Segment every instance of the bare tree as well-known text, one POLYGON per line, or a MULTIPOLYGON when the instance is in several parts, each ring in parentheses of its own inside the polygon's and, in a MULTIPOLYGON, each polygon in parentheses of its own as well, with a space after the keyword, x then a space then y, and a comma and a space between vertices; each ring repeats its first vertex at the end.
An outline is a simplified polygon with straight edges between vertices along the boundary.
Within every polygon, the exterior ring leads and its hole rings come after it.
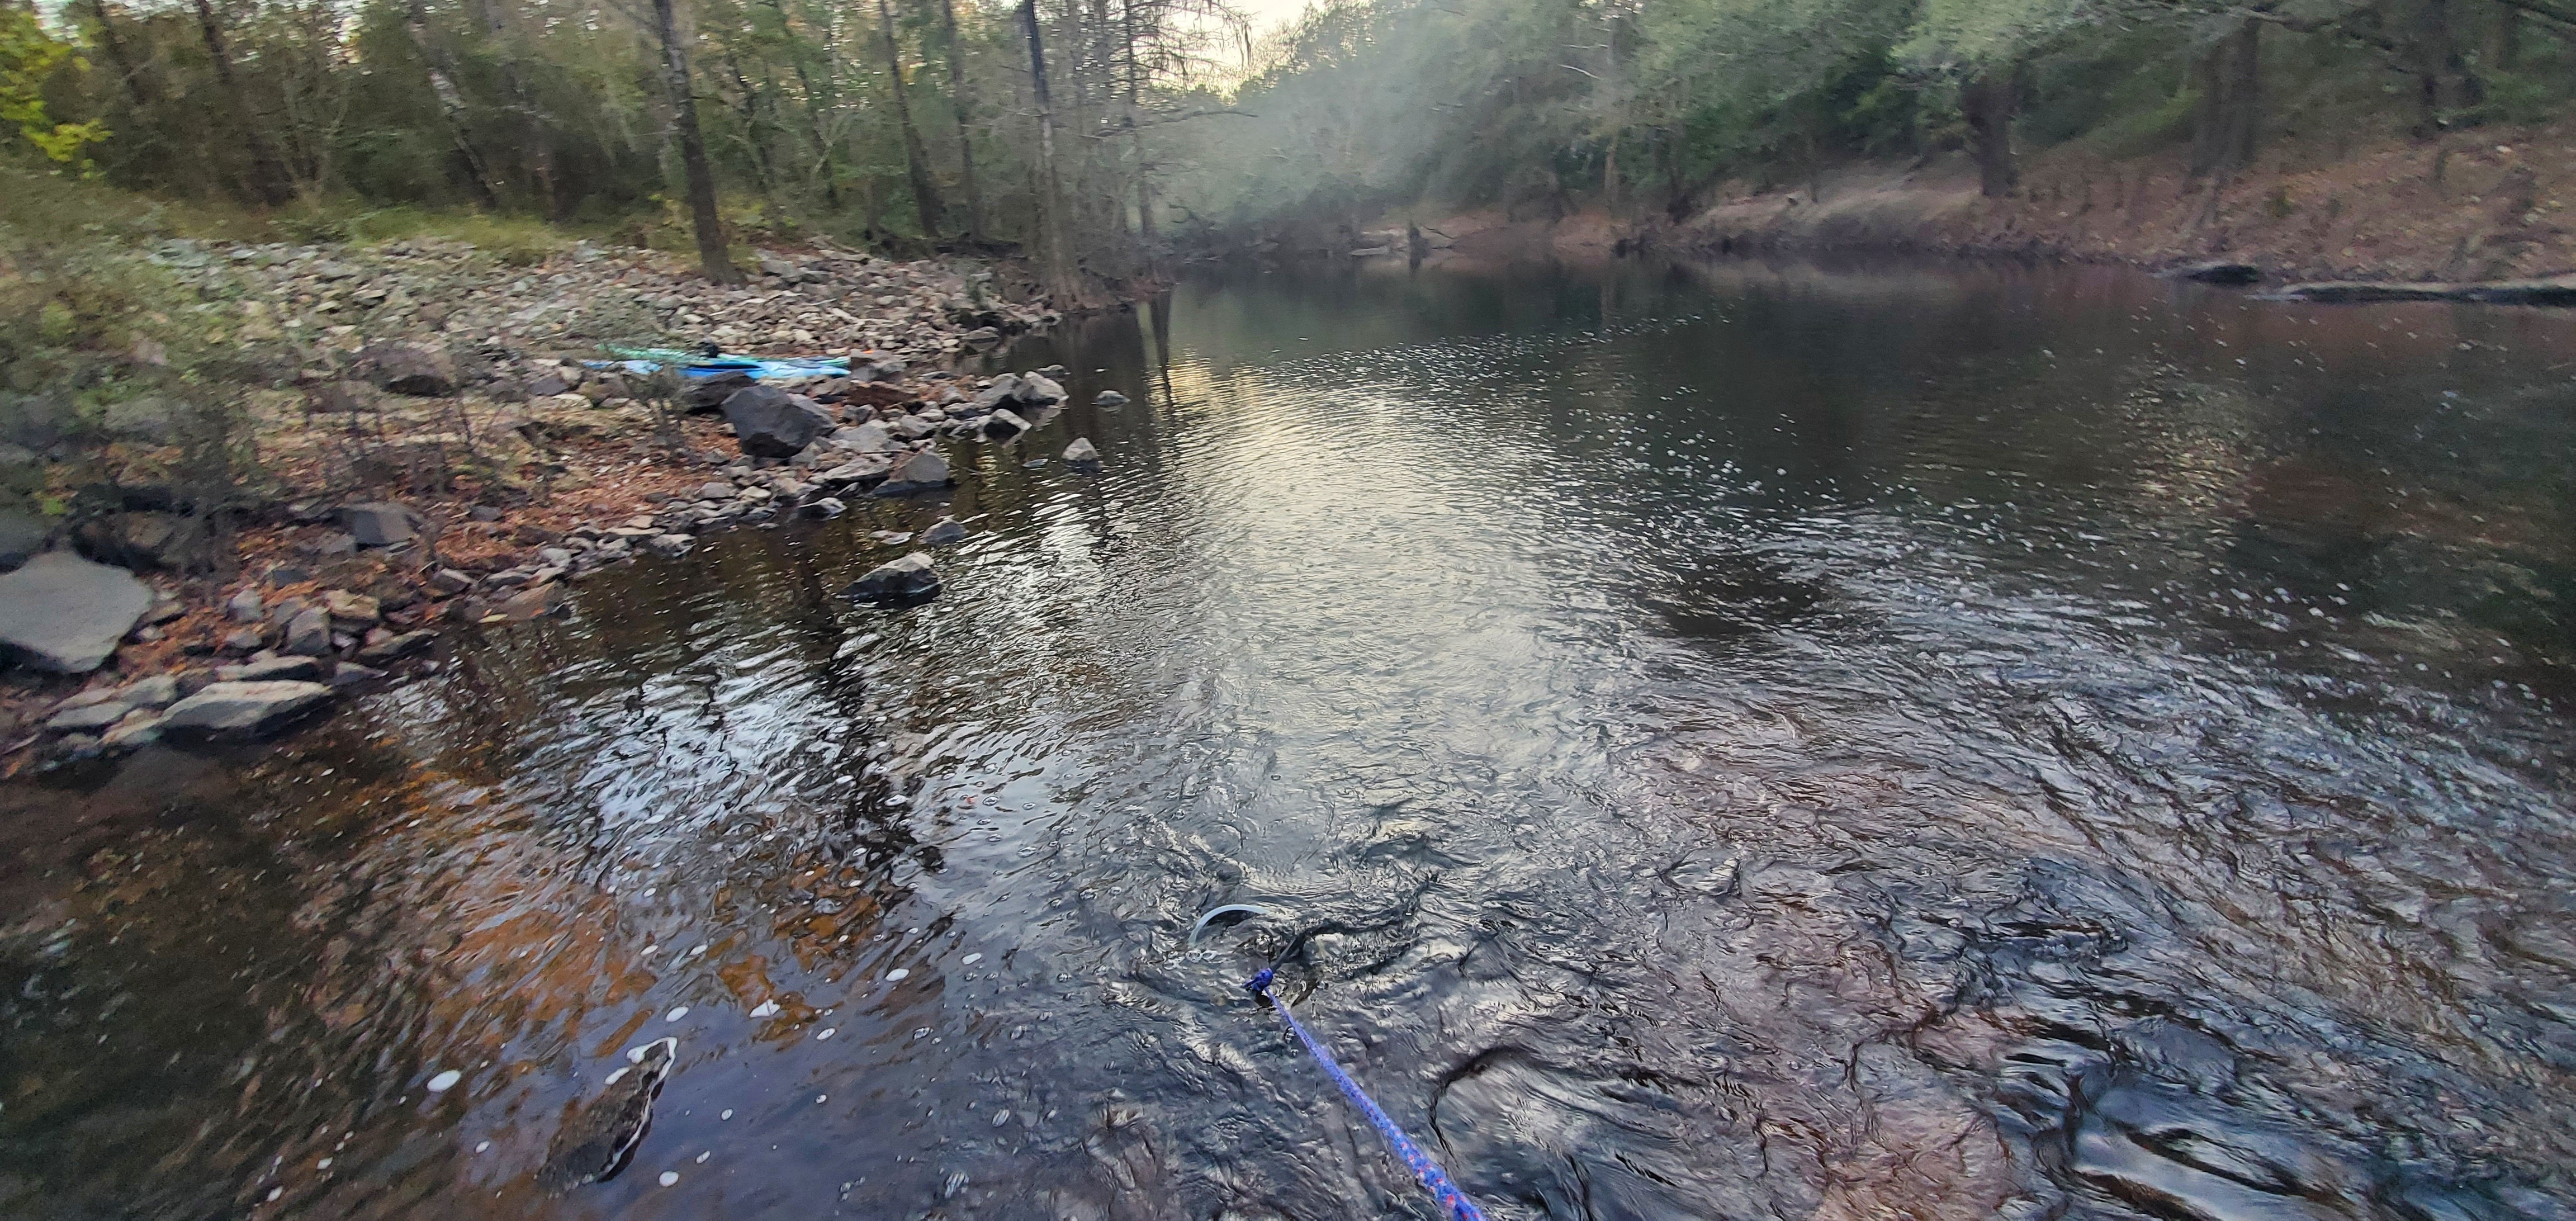
POLYGON ((926 155, 910 111, 895 24, 888 0, 877 0, 885 54, 890 78, 889 82, 906 155, 909 182, 915 201, 917 214, 925 237, 936 240, 941 230, 941 215, 944 210, 928 168, 926 155))
POLYGON ((739 282, 740 274, 730 260, 718 209, 712 171, 698 117, 686 49, 679 36, 673 0, 653 0, 669 104, 674 108, 674 130, 680 142, 694 232, 703 274, 712 281, 729 284, 739 282))
POLYGON ((945 55, 951 107, 957 124, 962 183, 967 210, 965 235, 969 242, 981 242, 983 235, 982 203, 976 175, 968 112, 971 105, 967 91, 954 4, 956 0, 940 0, 945 44, 945 55))

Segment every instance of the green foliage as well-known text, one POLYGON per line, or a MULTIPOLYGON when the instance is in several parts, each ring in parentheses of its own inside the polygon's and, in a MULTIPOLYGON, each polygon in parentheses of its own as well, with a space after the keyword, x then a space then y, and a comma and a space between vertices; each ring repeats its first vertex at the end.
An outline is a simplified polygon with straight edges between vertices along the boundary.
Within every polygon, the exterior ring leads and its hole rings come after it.
POLYGON ((43 93, 46 82, 61 68, 85 69, 87 65, 69 45, 50 36, 31 9, 0 5, 0 122, 11 126, 47 160, 64 165, 81 164, 83 148, 108 137, 103 121, 57 122, 50 117, 43 93))

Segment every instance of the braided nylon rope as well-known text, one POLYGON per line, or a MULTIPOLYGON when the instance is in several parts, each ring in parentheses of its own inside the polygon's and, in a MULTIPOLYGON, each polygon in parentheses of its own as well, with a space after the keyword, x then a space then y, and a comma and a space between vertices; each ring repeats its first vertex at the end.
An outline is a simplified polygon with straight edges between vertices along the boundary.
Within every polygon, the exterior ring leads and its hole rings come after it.
POLYGON ((1246 984, 1246 989, 1267 1000, 1313 1058, 1325 1071, 1352 1105, 1359 1108, 1427 1190, 1443 1206, 1450 1221, 1486 1221, 1483 1213, 1449 1178, 1437 1163, 1405 1134, 1335 1061, 1323 1044, 1296 1020, 1284 1002, 1269 990, 1274 973, 1266 968, 1246 984))

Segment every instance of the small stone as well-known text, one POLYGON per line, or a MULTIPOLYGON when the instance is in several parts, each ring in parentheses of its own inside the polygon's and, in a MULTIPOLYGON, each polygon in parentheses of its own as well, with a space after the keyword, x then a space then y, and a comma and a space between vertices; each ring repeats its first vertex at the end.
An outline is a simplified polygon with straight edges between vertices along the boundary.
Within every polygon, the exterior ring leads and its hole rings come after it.
POLYGON ((317 682, 324 677, 323 663, 314 656, 269 656, 253 658, 241 664, 219 667, 215 675, 220 681, 237 682, 262 682, 283 680, 317 682))
POLYGON ((474 578, 469 574, 455 568, 441 568, 432 573, 428 580, 430 587, 442 594, 453 595, 470 590, 474 584, 474 578))
POLYGON ((834 497, 823 497, 802 507, 801 513, 808 518, 830 518, 839 516, 847 510, 846 503, 834 497))
POLYGON ((129 685, 120 692, 118 697, 121 701, 138 708, 161 709, 176 701, 180 696, 178 680, 172 675, 156 675, 139 680, 129 685))
POLYGON ((916 539, 923 546, 935 546, 955 542, 967 536, 964 527, 954 517, 944 517, 920 533, 916 539))
POLYGON ((1077 438, 1062 452, 1061 459, 1069 465, 1080 467, 1097 467, 1100 463, 1101 457, 1095 445, 1087 438, 1077 438))
POLYGON ((922 450, 898 461, 888 473, 886 479, 873 490, 873 494, 881 496, 899 495, 944 489, 951 481, 948 463, 934 450, 922 450))
POLYGON ((1093 406, 1101 408, 1115 408, 1127 405, 1130 401, 1126 395, 1114 390, 1104 390, 1097 393, 1092 400, 1093 406))
POLYGON ((93 732, 118 723, 133 707, 120 700, 111 699, 56 713, 44 723, 46 730, 54 733, 93 732))
POLYGON ((387 547, 411 541, 415 537, 413 513, 405 506, 392 501, 348 505, 341 510, 341 523, 358 545, 370 547, 387 547))
POLYGON ((1031 426, 1028 421, 1009 409, 1003 408, 994 411, 984 420, 983 429, 986 436, 997 439, 1009 437, 1028 430, 1031 426))
POLYGON ((424 629, 401 633, 369 644, 357 653, 358 660, 370 666, 382 666, 429 647, 436 639, 435 633, 424 629))
POLYGON ((100 740, 103 747, 113 750, 134 749, 158 741, 164 717, 159 713, 137 707, 104 733, 100 740))
POLYGON ((669 533, 654 536, 644 541, 643 545, 659 554, 669 557, 676 557, 685 553, 693 548, 696 541, 694 537, 685 534, 669 533))
POLYGON ((366 625, 378 622, 381 618, 381 606, 376 598, 343 590, 325 590, 320 598, 324 609, 335 624, 350 625, 366 625))
POLYGON ((528 586, 515 592, 492 608, 494 613, 512 621, 528 621, 550 613, 558 608, 561 602, 561 590, 559 586, 549 582, 528 586))
POLYGON ((282 651, 289 654, 318 657, 328 654, 331 650, 330 615, 319 607, 302 610, 289 622, 282 651))
POLYGON ((255 623, 260 621, 263 613, 263 600, 257 588, 244 588, 226 602, 226 615, 229 620, 238 623, 255 623))
POLYGON ((849 588, 848 595, 856 599, 889 602, 924 600, 937 594, 941 584, 929 554, 917 551, 867 572, 849 588))

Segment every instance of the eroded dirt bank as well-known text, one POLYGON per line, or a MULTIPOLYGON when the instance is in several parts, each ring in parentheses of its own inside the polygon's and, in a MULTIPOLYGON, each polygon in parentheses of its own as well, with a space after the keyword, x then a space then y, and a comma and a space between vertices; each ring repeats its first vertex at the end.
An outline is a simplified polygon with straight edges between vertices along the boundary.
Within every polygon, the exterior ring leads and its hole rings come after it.
POLYGON ((1849 166, 1786 187, 1737 184, 1711 192, 1709 203, 1683 216, 1616 220, 1594 209, 1552 221, 1492 208, 1426 223, 1440 259, 1546 252, 1569 257, 1609 255, 1623 240, 1676 254, 1798 249, 1883 249, 2115 262, 2154 268, 2218 259, 2252 264, 2270 280, 2488 281, 2554 276, 2576 267, 2576 122, 2538 127, 2491 127, 2449 135, 2437 143, 2396 138, 2348 148, 2276 147, 2251 170, 2221 184, 2192 179, 2182 150, 2118 161, 2073 145, 2024 158, 2021 188, 2008 199, 1981 196, 1973 166, 1957 154, 1912 164, 1849 166))

